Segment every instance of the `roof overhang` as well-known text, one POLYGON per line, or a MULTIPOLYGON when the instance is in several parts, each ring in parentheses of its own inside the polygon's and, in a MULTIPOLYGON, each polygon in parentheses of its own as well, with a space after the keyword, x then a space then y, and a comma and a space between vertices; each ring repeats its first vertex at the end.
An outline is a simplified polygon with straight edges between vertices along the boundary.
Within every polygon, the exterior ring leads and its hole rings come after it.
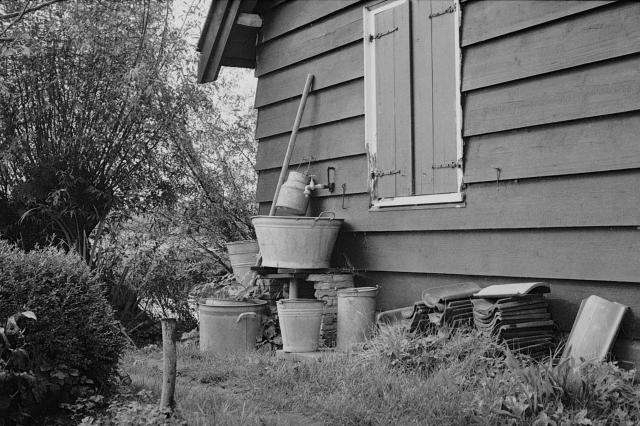
POLYGON ((197 79, 198 83, 204 83, 216 80, 221 66, 230 66, 248 68, 255 68, 256 42, 261 23, 259 16, 255 15, 258 8, 258 0, 213 0, 211 5, 198 43, 197 50, 200 54, 197 79))

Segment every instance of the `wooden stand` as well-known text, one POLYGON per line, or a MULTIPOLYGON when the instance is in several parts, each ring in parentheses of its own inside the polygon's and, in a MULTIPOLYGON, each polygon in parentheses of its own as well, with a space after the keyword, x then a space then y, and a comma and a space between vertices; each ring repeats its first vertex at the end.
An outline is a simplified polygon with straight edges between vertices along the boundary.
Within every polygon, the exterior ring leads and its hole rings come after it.
POLYGON ((343 271, 335 268, 311 269, 296 269, 282 268, 260 267, 253 267, 251 268, 259 277, 267 279, 289 279, 289 299, 297 299, 299 294, 299 284, 312 274, 322 274, 339 273, 343 271))

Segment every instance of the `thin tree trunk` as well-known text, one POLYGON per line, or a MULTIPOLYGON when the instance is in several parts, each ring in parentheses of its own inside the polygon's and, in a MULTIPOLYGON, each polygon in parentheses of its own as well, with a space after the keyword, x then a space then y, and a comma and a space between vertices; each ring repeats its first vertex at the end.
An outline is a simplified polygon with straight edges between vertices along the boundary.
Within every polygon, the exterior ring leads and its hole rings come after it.
POLYGON ((161 320, 162 328, 163 352, 163 379, 160 406, 172 410, 175 406, 175 399, 174 399, 176 379, 176 366, 177 362, 176 339, 176 327, 177 323, 176 319, 168 319, 166 318, 161 320))

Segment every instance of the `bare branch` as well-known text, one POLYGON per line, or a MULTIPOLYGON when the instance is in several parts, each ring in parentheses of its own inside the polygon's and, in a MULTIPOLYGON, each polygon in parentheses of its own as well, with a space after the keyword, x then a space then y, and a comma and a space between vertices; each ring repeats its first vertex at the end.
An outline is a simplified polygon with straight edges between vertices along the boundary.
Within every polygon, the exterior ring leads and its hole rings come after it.
POLYGON ((15 18, 19 18, 10 25, 14 25, 16 21, 20 19, 25 15, 39 10, 45 8, 54 4, 66 0, 49 0, 49 1, 27 9, 26 6, 23 10, 19 12, 15 12, 2 15, 0 15, 0 20, 10 20, 15 18))

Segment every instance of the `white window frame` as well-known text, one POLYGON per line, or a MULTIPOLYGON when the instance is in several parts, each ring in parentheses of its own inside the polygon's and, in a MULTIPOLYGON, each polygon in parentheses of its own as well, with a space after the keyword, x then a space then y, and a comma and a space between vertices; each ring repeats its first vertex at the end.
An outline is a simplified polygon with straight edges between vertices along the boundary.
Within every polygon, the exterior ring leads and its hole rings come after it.
MULTIPOLYGON (((459 0, 455 0, 454 7, 457 31, 455 31, 455 68, 456 72, 455 79, 456 91, 455 95, 456 113, 456 139, 457 161, 459 165, 457 169, 457 192, 449 193, 405 196, 376 199, 371 198, 371 209, 389 207, 452 203, 459 203, 464 201, 464 194, 462 190, 463 178, 463 148, 462 125, 461 86, 461 58, 460 35, 461 17, 459 0)), ((375 158, 377 151, 376 101, 375 50, 375 44, 368 41, 369 34, 376 34, 375 25, 375 15, 411 0, 395 0, 363 7, 364 47, 364 99, 365 121, 365 146, 369 157, 375 158)), ((373 195, 373 187, 374 181, 370 178, 370 195, 373 195)), ((371 176, 372 161, 369 159, 369 176, 371 176)))

